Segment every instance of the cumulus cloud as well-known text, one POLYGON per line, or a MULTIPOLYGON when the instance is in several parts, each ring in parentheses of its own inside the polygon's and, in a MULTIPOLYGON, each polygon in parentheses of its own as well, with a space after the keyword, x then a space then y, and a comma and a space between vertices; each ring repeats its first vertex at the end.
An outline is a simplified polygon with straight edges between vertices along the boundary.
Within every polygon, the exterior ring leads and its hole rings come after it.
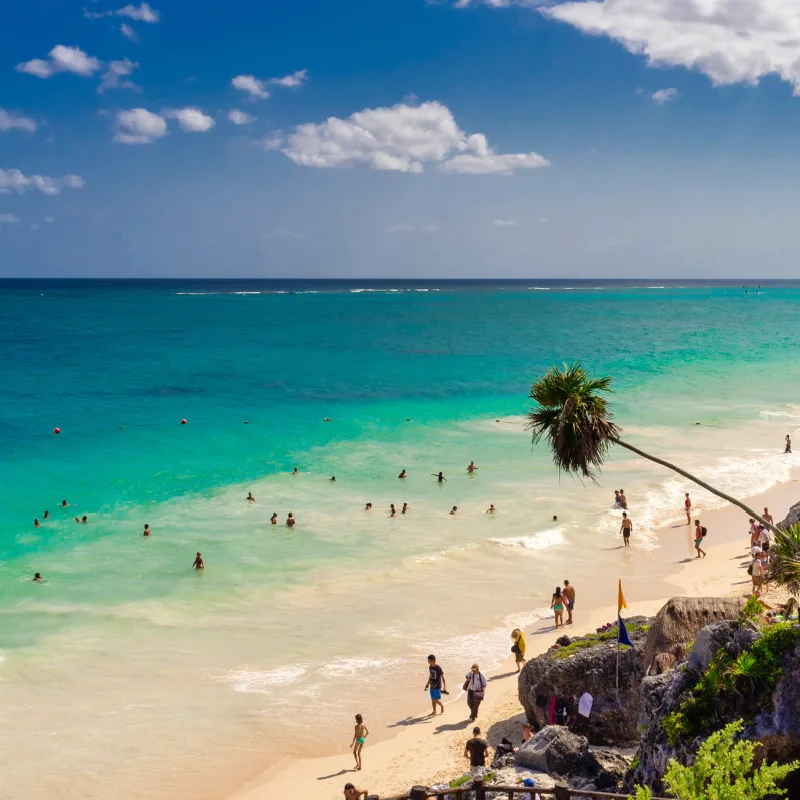
POLYGON ((265 82, 256 78, 252 75, 240 75, 233 78, 231 81, 232 86, 238 90, 248 93, 252 97, 258 99, 268 99, 269 93, 265 88, 265 82))
POLYGON ((301 86, 306 82, 308 74, 308 69, 304 69, 283 77, 270 79, 269 83, 287 88, 295 88, 301 86))
POLYGON ((655 104, 662 105, 679 98, 680 94, 676 88, 666 88, 654 92, 649 96, 655 104))
POLYGON ((19 219, 16 215, 9 213, 0 213, 0 224, 19 224, 19 219))
POLYGON ((299 125, 283 142, 281 151, 298 165, 323 168, 363 166, 375 169, 419 173, 423 171, 425 163, 435 163, 443 172, 470 174, 511 174, 517 169, 547 166, 549 162, 537 153, 501 155, 492 150, 483 134, 468 135, 460 129, 449 109, 436 101, 416 106, 399 104, 389 108, 364 109, 345 119, 332 117, 322 123, 299 125))
POLYGON ((125 144, 149 144, 168 133, 166 120, 161 116, 142 108, 136 108, 119 112, 116 117, 117 132, 114 137, 114 141, 125 144))
POLYGON ((165 117, 177 120, 182 131, 189 133, 206 132, 215 126, 215 122, 212 117, 205 114, 199 109, 191 107, 187 107, 182 109, 169 109, 164 112, 165 117))
POLYGON ((37 59, 21 63, 16 66, 17 71, 33 75, 43 79, 47 79, 58 73, 67 72, 85 77, 90 76, 102 69, 103 63, 96 58, 88 55, 78 47, 56 45, 50 52, 47 60, 37 59))
POLYGON ((51 224, 55 222, 55 218, 50 216, 46 216, 48 217, 44 217, 44 222, 48 224, 51 224))
POLYGON ((4 109, 0 108, 0 131, 5 132, 16 129, 31 133, 35 132, 38 126, 36 122, 16 112, 8 111, 4 109))
POLYGON ((21 194, 31 189, 35 189, 47 195, 58 195, 62 188, 82 189, 86 184, 82 177, 75 175, 68 175, 58 178, 38 175, 26 176, 19 169, 0 170, 0 193, 9 193, 13 191, 21 194))
POLYGON ((250 124, 257 120, 255 117, 238 109, 231 109, 228 114, 227 117, 229 121, 238 126, 250 124))
POLYGON ((133 43, 138 41, 135 31, 132 26, 127 23, 122 23, 120 27, 120 32, 133 43))
POLYGON ((132 74, 133 70, 139 67, 139 64, 131 61, 126 57, 122 60, 113 60, 109 62, 107 71, 101 77, 101 82, 96 91, 101 94, 110 89, 131 89, 138 92, 142 88, 127 78, 132 74))
POLYGON ((496 219, 491 223, 495 227, 502 228, 513 227, 517 226, 517 219, 496 219))
POLYGON ((159 22, 160 18, 160 13, 149 6, 147 2, 142 2, 137 6, 129 4, 120 9, 98 12, 84 11, 84 16, 89 19, 100 19, 106 17, 124 17, 136 21, 154 24, 159 22))

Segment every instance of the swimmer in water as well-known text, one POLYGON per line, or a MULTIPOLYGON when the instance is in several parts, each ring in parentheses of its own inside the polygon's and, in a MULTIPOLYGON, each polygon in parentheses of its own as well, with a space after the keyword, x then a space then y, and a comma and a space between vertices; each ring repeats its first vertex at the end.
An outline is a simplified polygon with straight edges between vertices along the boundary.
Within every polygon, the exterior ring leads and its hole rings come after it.
POLYGON ((255 502, 255 498, 252 494, 252 492, 248 492, 247 501, 254 502, 255 502))
POLYGON ((287 517, 286 524, 287 527, 292 528, 296 525, 296 520, 293 516, 292 512, 289 512, 287 517))
POLYGON ((438 483, 447 482, 447 479, 444 477, 442 472, 440 471, 437 475, 437 473, 430 474, 434 477, 437 477, 438 483))
POLYGON ((299 469, 295 466, 292 473, 293 475, 297 475, 299 474, 298 470, 299 469))
POLYGON ((368 502, 367 502, 365 506, 365 511, 371 511, 373 506, 372 507, 372 503, 368 502))
POLYGON ((274 512, 270 519, 270 521, 272 525, 276 525, 277 523, 277 516, 278 518, 277 512, 274 512))
POLYGON ((496 509, 494 505, 492 503, 489 508, 486 512, 488 514, 494 514, 496 511, 496 509))
POLYGON ((36 528, 40 527, 40 523, 38 518, 35 518, 34 521, 34 527, 36 528))
POLYGON ((74 519, 74 520, 76 523, 80 523, 80 521, 79 517, 76 516, 74 519))
POLYGON ((32 580, 34 581, 32 582, 42 582, 43 580, 40 574, 41 573, 36 572, 34 576, 32 580))
POLYGON ((333 476, 329 479, 331 482, 335 482, 336 481, 336 477, 334 476, 333 476))
POLYGON ((396 514, 396 509, 394 503, 390 504, 390 517, 394 517, 396 514))
POLYGON ((88 522, 88 518, 85 514, 81 519, 81 523, 83 524, 87 524, 88 522))
POLYGON ((147 537, 151 535, 151 531, 149 525, 150 524, 144 524, 143 535, 143 536, 147 537))
POLYGON ((448 513, 452 516, 455 516, 457 513, 457 506, 453 506, 450 512, 448 513))
POLYGON ((204 569, 204 562, 201 555, 201 551, 197 551, 195 560, 192 565, 194 569, 199 571, 204 569))
POLYGON ((409 506, 407 502, 404 502, 403 505, 401 512, 401 514, 406 514, 408 509, 409 509, 409 506))
POLYGON ((474 461, 471 461, 469 466, 467 468, 467 473, 472 474, 478 469, 475 465, 474 461))
POLYGON ((43 517, 45 519, 49 519, 50 515, 49 514, 49 510, 45 510, 43 517))
POLYGON ((407 473, 405 469, 404 468, 398 476, 398 479, 404 479, 407 477, 407 473))
POLYGON ((67 501, 66 500, 62 500, 61 505, 63 507, 67 507, 68 505, 67 501))

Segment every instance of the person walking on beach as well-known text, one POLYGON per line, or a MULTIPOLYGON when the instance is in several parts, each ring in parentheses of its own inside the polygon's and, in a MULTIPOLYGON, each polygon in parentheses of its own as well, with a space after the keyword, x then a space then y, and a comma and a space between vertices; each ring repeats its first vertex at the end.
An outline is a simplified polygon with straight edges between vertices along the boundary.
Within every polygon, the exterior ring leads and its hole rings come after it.
POLYGON ((477 726, 473 728, 473 738, 467 741, 465 746, 464 757, 470 759, 470 766, 472 771, 483 771, 486 765, 486 761, 489 751, 489 747, 487 742, 481 738, 481 728, 477 726))
POLYGON ((353 740, 350 746, 353 750, 356 766, 356 770, 362 770, 361 754, 366 738, 369 734, 368 727, 363 723, 363 718, 361 714, 355 714, 355 720, 356 722, 354 731, 353 740))
POLYGON ((622 517, 622 521, 620 531, 622 533, 625 547, 630 547, 630 538, 633 527, 633 524, 630 518, 628 517, 626 512, 623 512, 622 517))
POLYGON ((289 512, 287 518, 286 523, 285 523, 287 527, 292 528, 294 527, 296 523, 296 519, 294 517, 292 512, 289 512))
POLYGON ((697 552, 696 558, 699 559, 706 556, 706 552, 700 547, 707 533, 707 529, 701 526, 700 520, 695 520, 695 534, 694 545, 697 552))
POLYGON ((564 582, 563 595, 566 600, 566 604, 568 617, 566 624, 573 624, 573 611, 575 603, 575 588, 570 584, 569 580, 565 579, 564 582))
POLYGON ((433 473, 432 476, 437 478, 438 483, 447 482, 447 479, 444 477, 442 472, 441 471, 438 473, 433 473))
POLYGON ((204 562, 200 551, 196 551, 196 557, 192 565, 195 570, 199 571, 204 570, 204 562))
POLYGON ((436 716, 437 705, 441 710, 444 714, 444 708, 441 701, 442 693, 446 693, 446 680, 442 668, 437 664, 435 655, 431 654, 428 658, 429 677, 424 689, 429 691, 432 704, 432 713, 428 716, 436 716))
POLYGON ((687 524, 691 524, 691 515, 692 505, 689 493, 685 493, 685 501, 684 503, 687 520, 687 524))
POLYGON ((792 445, 791 440, 789 435, 787 434, 785 438, 785 453, 791 453, 792 451, 792 445))
POLYGON ((771 546, 771 536, 769 531, 766 527, 762 526, 760 527, 758 543, 762 551, 768 559, 771 546))
POLYGON ((481 672, 477 663, 472 665, 471 670, 465 677, 464 687, 467 692, 467 701, 470 712, 470 721, 475 721, 478 716, 478 709, 485 696, 485 692, 488 682, 486 676, 481 672))
POLYGON ((563 620, 564 602, 564 597, 560 586, 557 586, 551 601, 551 608, 554 612, 555 624, 556 629, 564 626, 563 620))
POLYGON ((628 504, 624 489, 620 489, 620 504, 623 510, 628 510, 628 504))
POLYGON ((346 783, 344 789, 344 796, 345 800, 367 800, 368 795, 368 791, 363 789, 358 789, 351 783, 346 783))
POLYGON ((472 474, 478 469, 475 465, 474 461, 471 461, 467 468, 467 473, 471 475, 472 474))
POLYGON ((761 594, 763 582, 764 570, 760 555, 754 556, 754 558, 748 571, 750 572, 752 580, 752 589, 753 593, 757 598, 761 594))
POLYGON ((511 651, 515 656, 515 660, 517 668, 517 673, 520 673, 526 662, 525 658, 526 644, 523 631, 516 627, 511 633, 512 643, 511 651))

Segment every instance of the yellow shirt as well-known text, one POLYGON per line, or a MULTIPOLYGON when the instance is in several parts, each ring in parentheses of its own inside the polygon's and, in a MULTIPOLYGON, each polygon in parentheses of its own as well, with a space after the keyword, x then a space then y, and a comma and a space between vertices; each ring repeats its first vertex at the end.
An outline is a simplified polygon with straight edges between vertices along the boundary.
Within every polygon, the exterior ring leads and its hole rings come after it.
POLYGON ((517 639, 516 638, 516 643, 518 647, 520 655, 524 656, 526 651, 526 644, 524 634, 520 633, 517 639))

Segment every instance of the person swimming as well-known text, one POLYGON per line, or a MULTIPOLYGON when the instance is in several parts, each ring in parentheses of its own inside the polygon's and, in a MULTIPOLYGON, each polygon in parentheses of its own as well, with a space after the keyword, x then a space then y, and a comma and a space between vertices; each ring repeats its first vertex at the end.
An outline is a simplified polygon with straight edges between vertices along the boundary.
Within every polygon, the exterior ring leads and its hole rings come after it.
POLYGON ((293 475, 297 475, 299 474, 298 470, 299 469, 295 466, 292 473, 293 475))
POLYGON ((406 514, 408 509, 409 509, 409 504, 406 502, 404 502, 403 505, 401 512, 401 514, 406 514))
POLYGON ((36 572, 33 578, 33 582, 42 582, 43 578, 41 577, 40 573, 36 572))
POLYGON ((43 517, 44 519, 48 519, 50 518, 49 511, 50 510, 45 510, 43 517))
POLYGON ((252 494, 252 492, 248 492, 247 501, 254 502, 255 502, 255 498, 252 494))
POLYGON ((334 482, 336 481, 336 477, 334 476, 332 476, 329 480, 329 481, 334 482))
POLYGON ((285 523, 287 527, 292 528, 294 527, 296 523, 296 519, 294 517, 292 512, 289 512, 287 518, 286 523, 285 523))
POLYGON ((196 557, 192 565, 194 569, 199 571, 204 569, 204 562, 200 551, 196 551, 196 557))
POLYGON ((437 477, 438 483, 447 482, 447 479, 444 477, 442 472, 440 470, 440 472, 430 474, 434 477, 437 477))
POLYGON ((494 514, 496 511, 496 509, 494 505, 492 503, 489 508, 486 512, 488 514, 494 514))
POLYGON ((88 522, 88 518, 85 514, 80 520, 82 524, 87 524, 88 522))
POLYGON ((144 524, 143 536, 147 537, 151 535, 151 531, 149 525, 150 524, 144 524))
POLYGON ((66 500, 62 500, 61 505, 63 507, 67 507, 68 505, 68 504, 66 500))
POLYGON ((34 527, 36 528, 40 527, 40 523, 38 518, 35 518, 34 521, 34 527))
POLYGON ((466 471, 470 474, 472 474, 478 469, 475 465, 474 461, 471 461, 466 471))
POLYGON ((457 506, 453 506, 450 512, 449 513, 450 515, 455 516, 457 513, 457 506))
POLYGON ((372 507, 372 503, 368 502, 367 502, 365 506, 365 511, 371 511, 373 506, 372 507))
POLYGON ((404 479, 407 477, 407 473, 405 469, 403 469, 398 476, 398 479, 404 479))

